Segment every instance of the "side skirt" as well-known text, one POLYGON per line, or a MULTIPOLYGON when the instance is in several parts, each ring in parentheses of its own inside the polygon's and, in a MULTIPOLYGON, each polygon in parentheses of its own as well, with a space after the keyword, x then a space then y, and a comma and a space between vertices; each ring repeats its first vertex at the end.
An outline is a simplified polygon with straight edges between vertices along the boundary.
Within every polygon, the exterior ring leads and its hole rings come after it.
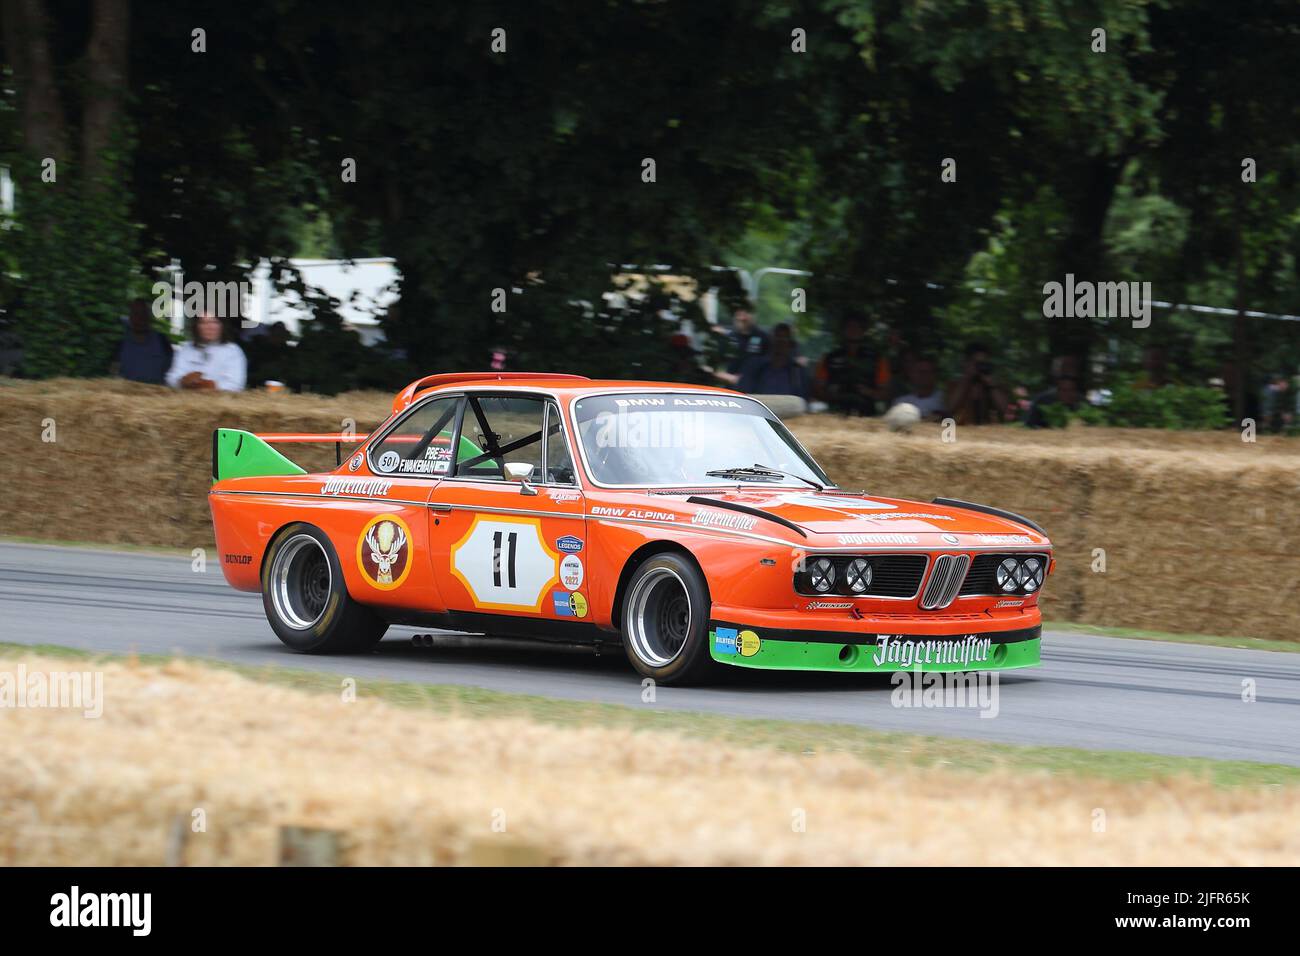
POLYGON ((442 613, 377 609, 390 624, 423 627, 485 635, 489 637, 522 638, 561 644, 621 645, 619 632, 603 629, 592 623, 560 621, 478 612, 453 611, 442 613))

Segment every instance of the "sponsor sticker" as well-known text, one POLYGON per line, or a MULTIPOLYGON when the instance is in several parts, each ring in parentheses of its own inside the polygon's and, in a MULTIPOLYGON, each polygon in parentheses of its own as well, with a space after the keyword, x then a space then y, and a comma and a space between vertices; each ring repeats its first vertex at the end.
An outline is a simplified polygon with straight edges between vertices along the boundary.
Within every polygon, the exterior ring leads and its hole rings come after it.
POLYGON ((248 565, 252 563, 252 554, 240 554, 226 553, 224 557, 225 564, 240 565, 248 565))
MULTIPOLYGON (((739 402, 730 399, 692 398, 675 397, 671 400, 671 404, 676 407, 703 407, 744 408, 739 402)), ((619 407, 664 407, 668 405, 668 401, 664 398, 640 398, 622 399, 616 398, 613 403, 619 407)))
POLYGON ((719 654, 736 655, 749 658, 756 655, 761 648, 761 641, 758 635, 752 630, 740 630, 735 628, 717 627, 711 633, 714 651, 719 654))
POLYGON ((553 489, 548 492, 551 500, 558 502, 568 502, 579 501, 582 495, 576 491, 555 490, 553 489))
POLYGON ((358 478, 330 477, 324 483, 321 490, 324 495, 375 496, 386 496, 393 485, 391 480, 368 478, 358 478))
POLYGON ((552 597, 554 610, 557 615, 567 617, 585 618, 588 613, 588 603, 584 595, 576 592, 570 593, 556 591, 552 593, 552 597))
POLYGON ((848 545, 916 545, 920 543, 918 535, 912 534, 890 533, 855 533, 838 535, 839 544, 848 545))
POLYGON ((591 515, 598 517, 605 517, 618 518, 622 517, 663 521, 676 521, 677 515, 671 512, 658 511, 642 509, 630 509, 602 506, 596 506, 591 509, 591 515))
POLYGON ((977 635, 967 635, 944 639, 919 639, 902 635, 876 635, 877 644, 873 659, 876 667, 886 663, 898 664, 900 669, 905 669, 915 664, 957 664, 963 667, 988 661, 991 653, 991 639, 977 635))
POLYGON ((413 563, 410 556, 411 531, 402 518, 394 514, 384 514, 371 519, 363 529, 358 539, 356 556, 359 569, 367 582, 380 590, 391 590, 400 586, 409 574, 413 563))
POLYGON ((712 633, 714 651, 718 653, 733 655, 738 653, 738 630, 734 628, 724 628, 718 627, 712 633))
POLYGON ((995 534, 979 533, 974 536, 982 543, 994 545, 1029 544, 1033 544, 1033 539, 1026 535, 1020 534, 995 534))
POLYGON ((893 512, 886 514, 880 514, 872 515, 869 520, 875 521, 899 519, 915 519, 941 521, 951 521, 956 520, 951 516, 928 513, 893 512))
POLYGON ((853 604, 848 602, 809 601, 805 607, 805 610, 843 610, 852 608, 853 604))
POLYGON ((784 499, 786 503, 802 505, 811 507, 830 508, 845 510, 889 510, 896 506, 873 501, 868 499, 834 495, 819 496, 808 494, 790 495, 784 499))
POLYGON ((575 554, 567 554, 560 563, 560 580, 564 587, 570 591, 575 591, 582 586, 584 575, 584 568, 581 560, 575 554))
POLYGON ((558 550, 567 554, 579 553, 583 550, 584 543, 580 538, 571 535, 567 535, 556 539, 556 546, 558 550))
POLYGON ((751 530, 757 525, 757 518, 744 515, 709 509, 703 509, 692 515, 690 524, 698 526, 743 530, 751 530))

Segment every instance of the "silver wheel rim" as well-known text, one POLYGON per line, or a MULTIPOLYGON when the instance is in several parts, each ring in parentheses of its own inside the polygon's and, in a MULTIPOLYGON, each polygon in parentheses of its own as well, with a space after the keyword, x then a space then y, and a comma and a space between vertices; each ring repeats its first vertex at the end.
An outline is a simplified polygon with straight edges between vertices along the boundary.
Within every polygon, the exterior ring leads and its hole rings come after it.
POLYGON ((656 568, 641 577, 628 598, 625 618, 630 646, 641 661, 652 667, 664 667, 682 654, 693 621, 689 594, 682 578, 670 568, 656 568))
POLYGON ((332 573, 327 555, 319 541, 307 534, 295 534, 281 547, 275 556, 269 576, 271 601, 278 616, 285 625, 296 630, 305 630, 314 626, 322 617, 332 588, 332 573))

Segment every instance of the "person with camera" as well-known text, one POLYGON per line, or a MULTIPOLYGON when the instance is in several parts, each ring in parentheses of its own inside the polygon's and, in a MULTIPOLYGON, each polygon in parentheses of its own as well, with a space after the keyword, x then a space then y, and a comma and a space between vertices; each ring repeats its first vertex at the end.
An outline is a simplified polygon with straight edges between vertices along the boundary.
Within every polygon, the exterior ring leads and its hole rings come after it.
POLYGON ((947 406, 957 424, 991 424, 1005 421, 1008 400, 1005 392, 995 379, 995 367, 986 346, 977 342, 966 346, 962 376, 949 387, 947 406))

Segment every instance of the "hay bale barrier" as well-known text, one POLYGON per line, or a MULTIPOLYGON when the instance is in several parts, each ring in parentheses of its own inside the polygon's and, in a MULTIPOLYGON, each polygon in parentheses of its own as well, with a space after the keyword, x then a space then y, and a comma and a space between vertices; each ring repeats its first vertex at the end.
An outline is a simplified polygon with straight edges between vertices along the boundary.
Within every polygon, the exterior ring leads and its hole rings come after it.
MULTIPOLYGON (((891 433, 879 421, 804 415, 791 425, 838 484, 876 494, 928 500, 942 494, 1021 512, 1046 527, 1057 548, 1058 570, 1043 596, 1048 618, 1167 631, 1300 641, 1300 442, 1268 436, 1246 444, 1235 431, 1192 433, 1079 427, 1035 432, 1006 427, 958 428, 955 441, 945 442, 937 425, 921 425, 907 433, 891 433), (1104 552, 1105 572, 1092 570, 1104 552)), ((0 535, 182 549, 211 546, 212 536, 207 500, 212 430, 222 425, 256 431, 340 431, 351 421, 362 435, 389 415, 391 394, 349 393, 332 398, 283 394, 193 395, 119 381, 56 380, 45 382, 0 381, 0 439, 6 452, 0 459, 0 535)), ((333 467, 333 446, 290 451, 309 470, 333 467)))
MULTIPOLYGON (((1300 825, 1295 788, 1225 788, 1189 776, 1130 783, 1000 768, 977 774, 941 767, 881 766, 845 753, 793 754, 696 740, 665 732, 594 726, 558 726, 515 718, 470 718, 399 707, 369 698, 362 679, 356 701, 331 693, 308 694, 188 662, 87 664, 103 674, 102 715, 90 720, 74 709, 27 708, 10 710, 0 742, 0 865, 150 866, 339 863, 346 865, 1287 865, 1300 854, 1300 825), (1093 829, 1098 807, 1106 808, 1105 832, 1093 829), (311 851, 286 854, 286 842, 311 851)), ((0 674, 63 672, 70 662, 34 655, 0 660, 0 674)))

